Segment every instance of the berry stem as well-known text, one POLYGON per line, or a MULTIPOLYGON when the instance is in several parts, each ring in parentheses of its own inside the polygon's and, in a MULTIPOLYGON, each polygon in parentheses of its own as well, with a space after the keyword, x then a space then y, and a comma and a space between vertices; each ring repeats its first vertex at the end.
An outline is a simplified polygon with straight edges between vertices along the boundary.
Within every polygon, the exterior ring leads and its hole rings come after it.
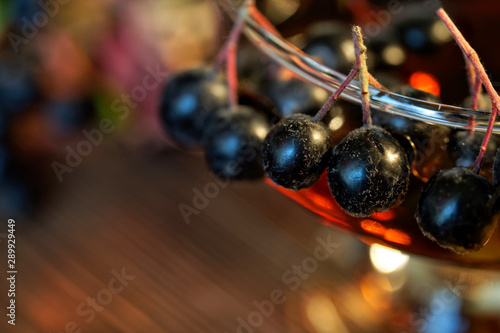
POLYGON ((230 108, 234 110, 238 104, 238 88, 237 65, 237 43, 233 43, 228 47, 227 54, 227 77, 229 97, 229 102, 230 108))
POLYGON ((230 46, 236 44, 242 32, 245 23, 245 19, 248 14, 249 10, 249 6, 253 3, 253 0, 245 0, 242 6, 238 12, 238 16, 232 28, 228 38, 218 53, 216 59, 214 66, 214 70, 215 74, 219 72, 222 66, 227 59, 228 54, 228 50, 230 46))
POLYGON ((471 97, 471 104, 470 108, 476 110, 477 110, 478 106, 479 97, 481 93, 482 89, 482 83, 480 77, 476 73, 472 64, 464 53, 464 57, 466 62, 467 74, 469 86, 469 93, 471 97))
POLYGON ((335 92, 331 95, 327 101, 313 119, 314 122, 319 122, 324 117, 347 86, 358 73, 359 71, 359 62, 357 59, 353 68, 350 72, 346 78, 335 92))
POLYGON ((352 69, 346 78, 335 92, 330 97, 313 119, 314 122, 319 122, 331 108, 343 91, 356 75, 359 73, 361 85, 361 94, 363 109, 363 121, 366 126, 371 126, 372 124, 369 106, 369 97, 368 86, 370 82, 376 87, 380 89, 387 90, 374 78, 368 73, 366 63, 366 47, 363 42, 362 38, 361 29, 359 26, 353 26, 352 31, 355 54, 355 63, 352 69), (364 64, 365 72, 363 76, 361 73, 364 64))
POLYGON ((267 19, 256 7, 253 1, 252 2, 249 6, 249 10, 253 18, 263 27, 267 30, 279 37, 281 36, 281 35, 272 24, 267 19))
POLYGON ((476 110, 478 109, 479 99, 480 96, 482 92, 482 83, 480 78, 478 77, 477 76, 474 85, 472 89, 473 91, 471 95, 472 96, 471 107, 472 109, 476 110))
POLYGON ((229 96, 229 102, 231 109, 235 109, 238 104, 238 88, 237 65, 237 44, 242 32, 249 9, 254 0, 245 0, 238 12, 238 16, 235 22, 228 38, 217 56, 214 68, 214 75, 219 72, 225 60, 227 69, 227 77, 229 96))
POLYGON ((361 87, 360 94, 362 104, 363 116, 363 122, 365 126, 372 126, 372 121, 370 112, 369 93, 369 76, 366 59, 366 53, 367 49, 363 42, 363 39, 361 29, 359 26, 354 26, 352 30, 353 34, 354 45, 356 61, 360 63, 359 75, 360 87, 361 87))
POLYGON ((368 74, 369 84, 374 87, 381 90, 388 91, 390 91, 384 86, 375 78, 369 73, 368 74))
MULTIPOLYGON (((314 122, 319 122, 328 112, 339 97, 343 91, 347 86, 354 78, 360 71, 362 59, 360 55, 362 51, 361 50, 361 45, 365 46, 362 43, 362 37, 358 36, 358 32, 354 30, 358 27, 360 35, 361 30, 358 26, 354 26, 352 31, 355 53, 355 64, 346 78, 335 92, 331 95, 327 101, 313 119, 314 122), (359 42, 361 38, 361 43, 359 42)), ((374 79, 377 83, 379 82, 374 79)), ((366 46, 365 51, 366 53, 366 46)))
POLYGON ((492 102, 492 108, 486 132, 474 167, 474 172, 479 173, 482 160, 486 151, 487 145, 491 136, 500 105, 500 97, 493 87, 493 86, 476 52, 470 45, 450 18, 443 8, 437 9, 437 14, 449 30, 457 43, 472 65, 477 75, 480 79, 486 90, 492 102))
POLYGON ((475 120, 475 116, 473 115, 471 115, 469 119, 468 126, 468 133, 469 137, 472 137, 474 134, 475 120))

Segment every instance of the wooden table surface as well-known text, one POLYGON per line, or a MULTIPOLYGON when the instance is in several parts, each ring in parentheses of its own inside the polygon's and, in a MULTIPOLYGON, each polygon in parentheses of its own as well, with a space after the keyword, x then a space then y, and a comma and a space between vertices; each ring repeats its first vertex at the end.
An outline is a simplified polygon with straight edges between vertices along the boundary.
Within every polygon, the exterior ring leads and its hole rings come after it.
MULTIPOLYGON (((132 149, 117 142, 107 142, 95 150, 45 198, 43 209, 31 220, 17 220, 17 260, 18 272, 16 284, 17 319, 15 328, 6 324, 5 318, 0 321, 0 332, 197 332, 326 332, 365 331, 369 328, 354 322, 364 313, 358 292, 345 297, 348 291, 357 291, 349 283, 351 266, 367 259, 351 251, 367 250, 365 245, 319 223, 314 216, 262 182, 230 184, 208 202, 208 206, 190 217, 190 223, 186 224, 179 209, 180 204, 193 205, 194 189, 201 189, 213 182, 201 155, 184 153, 174 149, 154 148, 132 149), (313 256, 319 239, 329 238, 340 244, 327 261, 319 262, 316 270, 292 284, 289 270, 313 256), (286 301, 273 307, 273 311, 259 322, 259 315, 252 319, 257 327, 244 328, 238 318, 248 319, 256 309, 254 302, 269 300, 274 289, 282 291, 286 301), (306 315, 305 304, 314 307, 317 302, 322 305, 324 319, 330 325, 328 330, 319 330, 306 315), (116 275, 125 275, 124 281, 116 280, 116 275), (347 323, 335 320, 339 316, 346 318, 347 323), (93 308, 92 299, 98 300, 93 308)), ((7 285, 2 278, 0 299, 3 310, 7 300, 7 285)), ((370 325, 369 317, 364 324, 370 325)))

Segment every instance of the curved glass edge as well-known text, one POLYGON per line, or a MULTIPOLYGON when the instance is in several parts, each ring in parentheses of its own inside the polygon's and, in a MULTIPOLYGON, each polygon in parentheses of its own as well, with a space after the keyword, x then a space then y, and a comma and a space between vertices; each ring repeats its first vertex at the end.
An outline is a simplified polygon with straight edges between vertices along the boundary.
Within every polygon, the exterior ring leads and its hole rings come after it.
MULTIPOLYGON (((245 33, 257 48, 280 64, 294 72, 306 81, 333 93, 345 79, 346 75, 320 64, 299 49, 280 37, 262 27, 250 13, 246 20, 245 33)), ((443 104, 429 102, 408 97, 378 89, 370 85, 370 102, 372 108, 385 112, 406 117, 433 124, 457 128, 467 128, 470 116, 475 114, 475 131, 485 132, 488 123, 490 111, 480 111, 443 104)), ((342 98, 354 103, 361 104, 359 97, 359 81, 353 80, 342 93, 342 98)), ((493 132, 500 135, 500 121, 496 121, 493 132)))

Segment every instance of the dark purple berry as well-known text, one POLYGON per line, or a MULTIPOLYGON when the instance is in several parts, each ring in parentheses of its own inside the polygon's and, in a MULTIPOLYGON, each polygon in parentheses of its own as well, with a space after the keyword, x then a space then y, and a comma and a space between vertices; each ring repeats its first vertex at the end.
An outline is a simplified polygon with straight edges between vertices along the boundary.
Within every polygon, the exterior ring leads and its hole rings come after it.
MULTIPOLYGON (((431 155, 439 148, 446 145, 449 140, 450 133, 450 129, 444 126, 432 125, 406 117, 375 110, 372 113, 372 118, 373 124, 382 127, 391 133, 403 147, 407 153, 410 162, 416 159, 420 162, 427 156, 431 155)), ((436 96, 409 86, 401 86, 393 92, 408 97, 435 103, 439 103, 440 99, 436 96)), ((411 101, 401 98, 401 102, 411 103, 411 101)))
POLYGON ((333 145, 334 145, 341 141, 348 133, 357 128, 363 126, 361 106, 359 106, 344 100, 337 100, 327 114, 322 118, 321 122, 324 123, 329 130, 333 145))
MULTIPOLYGON (((393 134, 410 137, 410 138, 423 141, 429 132, 431 125, 406 117, 375 110, 372 113, 372 120, 374 124, 383 128, 393 134)), ((408 97, 431 102, 439 103, 441 101, 438 97, 423 91, 418 90, 408 86, 402 86, 394 91, 394 93, 408 97)), ((400 99, 406 103, 411 103, 411 101, 400 99)))
POLYGON ((498 187, 500 184, 500 149, 498 150, 497 151, 494 159, 493 170, 493 183, 495 187, 498 187))
POLYGON ((23 110, 35 99, 36 95, 35 81, 31 72, 25 68, 24 64, 16 61, 0 59, 0 104, 4 112, 7 112, 13 115, 18 112, 23 110))
POLYGON ((7 148, 2 144, 0 144, 0 179, 2 179, 7 169, 11 159, 11 157, 9 153, 7 148))
POLYGON ((317 113, 321 108, 330 95, 323 89, 305 82, 296 78, 292 78, 290 79, 281 79, 274 81, 270 81, 265 91, 270 99, 277 108, 281 115, 286 117, 298 113, 313 115, 317 113))
POLYGON ((372 126, 356 129, 349 134, 335 147, 328 166, 328 183, 333 196, 341 207, 349 214, 355 216, 369 216, 376 212, 382 212, 395 207, 403 202, 409 183, 409 165, 407 157, 400 144, 386 131, 379 127, 372 126))
POLYGON ((284 119, 271 128, 263 143, 262 154, 263 166, 268 177, 275 183, 289 189, 298 190, 312 186, 319 178, 327 166, 332 149, 332 145, 329 132, 325 125, 314 122, 312 117, 305 115, 293 115, 284 119))
MULTIPOLYGON (((467 130, 461 130, 456 132, 451 137, 448 147, 452 160, 457 167, 461 167, 472 168, 475 163, 482 143, 484 138, 484 133, 470 132, 467 130)), ((498 141, 497 137, 492 135, 489 140, 485 154, 482 162, 482 166, 490 168, 493 164, 493 159, 498 147, 498 141)))
POLYGON ((17 25, 18 29, 22 31, 22 28, 26 29, 27 25, 26 20, 28 20, 28 22, 32 22, 44 9, 37 0, 18 0, 16 1, 8 1, 10 4, 10 17, 13 22, 17 25))
POLYGON ((324 65, 337 71, 347 73, 352 67, 354 63, 354 59, 352 51, 352 36, 348 32, 349 28, 342 23, 338 22, 321 22, 309 28, 306 34, 307 41, 302 50, 310 56, 317 59, 324 65))
POLYGON ((458 167, 439 172, 428 181, 423 190, 418 204, 416 216, 419 226, 425 236, 435 241, 441 246, 452 250, 458 253, 466 253, 476 251, 483 247, 490 238, 498 223, 498 216, 492 209, 495 203, 492 199, 494 192, 494 187, 486 178, 466 168, 458 167))
POLYGON ((416 17, 404 20, 396 28, 397 32, 401 43, 411 50, 420 53, 431 53, 437 50, 437 48, 449 39, 443 38, 438 35, 436 35, 434 30, 437 24, 440 24, 440 21, 434 17, 421 15, 421 17, 416 17))
POLYGON ((407 85, 403 85, 393 91, 394 93, 415 99, 436 103, 441 103, 441 99, 437 96, 432 94, 412 87, 407 85))
POLYGON ((206 159, 210 169, 213 173, 222 178, 233 180, 251 180, 260 178, 264 176, 261 157, 261 147, 264 139, 269 130, 270 126, 266 117, 252 109, 246 106, 238 106, 235 110, 225 109, 221 109, 214 115, 209 125, 207 125, 206 134, 204 139, 205 145, 206 159))
POLYGON ((267 79, 268 72, 268 68, 270 61, 268 58, 253 45, 249 43, 243 43, 240 41, 238 46, 237 65, 237 70, 239 85, 240 88, 245 87, 252 90, 257 91, 267 79))
POLYGON ((20 177, 5 176, 0 179, 0 216, 5 217, 21 217, 30 213, 33 204, 31 194, 29 189, 25 182, 20 177))
MULTIPOLYGON (((407 57, 407 51, 400 43, 396 41, 392 30, 387 32, 373 37, 375 38, 370 39, 367 46, 371 53, 368 57, 372 58, 370 68, 374 68, 376 70, 380 70, 403 65, 407 57)), ((380 78, 376 76, 378 80, 380 78)))
POLYGON ((44 106, 44 112, 46 112, 51 121, 51 125, 57 132, 68 132, 76 130, 80 128, 96 116, 97 111, 93 102, 90 98, 81 98, 83 99, 54 100, 48 101, 44 106))
POLYGON ((160 112, 163 123, 170 137, 183 146, 191 147, 200 146, 202 139, 204 126, 207 115, 228 105, 228 93, 225 80, 221 77, 217 76, 213 78, 211 70, 205 69, 195 69, 179 73, 171 78, 163 93, 160 108, 160 112))

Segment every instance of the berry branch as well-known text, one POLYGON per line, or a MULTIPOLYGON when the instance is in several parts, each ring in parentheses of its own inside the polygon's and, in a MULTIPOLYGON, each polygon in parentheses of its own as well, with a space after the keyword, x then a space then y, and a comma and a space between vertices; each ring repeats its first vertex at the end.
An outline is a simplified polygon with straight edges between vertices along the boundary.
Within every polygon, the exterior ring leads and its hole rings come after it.
MULTIPOLYGON (((356 76, 359 73, 361 64, 361 58, 359 55, 359 51, 356 51, 356 45, 358 45, 358 49, 360 49, 359 44, 359 39, 355 30, 357 27, 361 31, 358 26, 354 26, 352 32, 353 36, 353 40, 355 48, 355 64, 346 78, 335 92, 331 95, 327 101, 313 119, 314 122, 319 122, 327 113, 331 108, 336 101, 347 86, 356 76)), ((366 46, 365 49, 366 52, 366 46)))
MULTIPOLYGON (((249 11, 251 16, 263 27, 270 32, 281 38, 286 41, 270 22, 267 19, 256 7, 253 2, 249 7, 249 11)), ((381 90, 388 91, 388 89, 384 86, 375 78, 369 73, 368 74, 369 80, 369 84, 376 88, 381 90)), ((303 51, 298 48, 294 45, 287 42, 287 43, 294 48, 297 53, 303 53, 303 51)), ((349 77, 346 77, 346 81, 347 79, 349 77)))
POLYGON ((360 62, 359 78, 361 91, 360 90, 360 94, 362 104, 363 116, 363 122, 365 126, 372 126, 372 121, 370 113, 369 94, 369 76, 366 59, 366 53, 367 49, 363 42, 363 39, 361 29, 359 26, 354 26, 353 29, 354 49, 355 49, 356 62, 360 62))
POLYGON ((482 89, 482 83, 480 77, 476 73, 473 66, 464 53, 464 57, 466 62, 467 72, 469 87, 469 93, 471 97, 471 109, 478 110, 478 105, 479 97, 481 93, 482 89))
POLYGON ((475 116, 473 115, 471 115, 468 122, 467 128, 469 137, 472 137, 474 134, 475 120, 475 116))
POLYGON ((335 92, 331 95, 327 101, 313 119, 314 122, 319 122, 327 113, 331 108, 343 91, 352 80, 356 76, 359 71, 359 63, 357 60, 356 63, 346 78, 335 92))
POLYGON ((253 18, 263 27, 277 36, 281 36, 280 34, 272 24, 267 19, 256 7, 252 0, 252 2, 250 5, 249 10, 253 18))
POLYGON ((376 79, 369 73, 368 72, 368 76, 369 84, 374 87, 381 90, 388 91, 390 91, 384 86, 376 79))
POLYGON ((232 109, 236 107, 238 103, 238 93, 237 63, 236 59, 237 55, 237 44, 238 40, 241 35, 250 7, 253 6, 254 0, 245 0, 238 12, 238 16, 227 40, 217 56, 214 68, 214 73, 218 73, 220 70, 225 60, 226 64, 230 106, 232 109))
POLYGON ((487 145, 491 136, 495 121, 499 111, 500 103, 500 97, 493 87, 493 86, 477 54, 467 41, 448 15, 443 8, 437 9, 437 14, 449 30, 462 51, 470 62, 474 69, 476 74, 480 79, 486 90, 492 102, 492 108, 490 117, 486 132, 474 168, 474 172, 478 173, 480 169, 481 163, 485 153, 487 145))

